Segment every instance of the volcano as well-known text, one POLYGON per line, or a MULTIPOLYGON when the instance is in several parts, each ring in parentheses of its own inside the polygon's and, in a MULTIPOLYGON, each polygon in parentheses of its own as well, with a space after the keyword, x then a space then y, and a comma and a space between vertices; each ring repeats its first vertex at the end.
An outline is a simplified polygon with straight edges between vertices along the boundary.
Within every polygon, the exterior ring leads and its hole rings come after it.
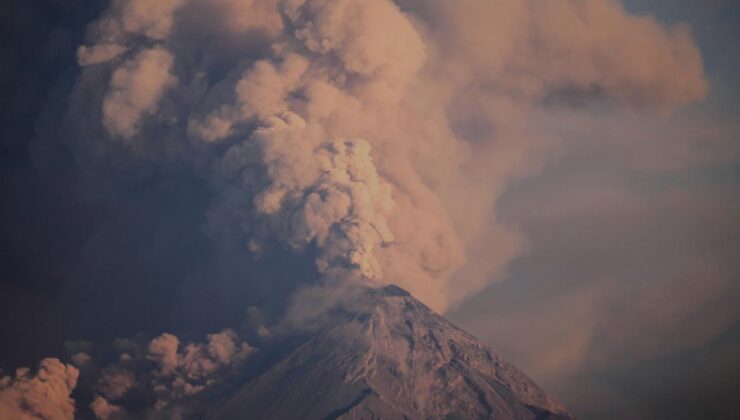
POLYGON ((352 302, 332 311, 326 323, 250 379, 210 406, 205 419, 523 419, 572 419, 565 409, 518 369, 504 360, 481 342, 431 310, 404 290, 393 285, 378 289, 364 289, 352 302))

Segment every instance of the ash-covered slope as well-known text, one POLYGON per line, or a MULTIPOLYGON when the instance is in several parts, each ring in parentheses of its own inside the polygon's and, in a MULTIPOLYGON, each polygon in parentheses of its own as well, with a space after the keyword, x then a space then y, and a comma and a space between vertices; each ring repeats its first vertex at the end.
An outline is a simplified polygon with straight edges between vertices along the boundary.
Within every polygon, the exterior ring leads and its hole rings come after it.
POLYGON ((333 321, 256 378, 245 384, 223 401, 211 407, 206 418, 213 419, 539 419, 566 419, 571 418, 561 405, 549 397, 534 383, 516 368, 507 363, 476 339, 433 312, 402 289, 392 286, 381 289, 368 289, 352 306, 332 315, 333 321))

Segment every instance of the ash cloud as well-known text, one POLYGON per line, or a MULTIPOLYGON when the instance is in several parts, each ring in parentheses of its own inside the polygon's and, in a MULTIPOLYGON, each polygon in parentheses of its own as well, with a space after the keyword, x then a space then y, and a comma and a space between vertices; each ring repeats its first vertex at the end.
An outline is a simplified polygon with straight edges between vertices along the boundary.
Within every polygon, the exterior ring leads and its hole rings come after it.
POLYGON ((183 343, 179 337, 166 332, 146 342, 140 338, 115 340, 113 354, 117 359, 114 363, 104 364, 106 352, 101 350, 96 357, 101 359, 96 361, 102 368, 90 368, 91 383, 85 385, 84 390, 92 393, 92 401, 88 407, 97 419, 156 418, 185 418, 195 415, 200 398, 206 398, 214 392, 241 375, 241 369, 258 350, 239 337, 235 331, 227 329, 218 333, 208 334, 205 342, 183 343))
POLYGON ((122 143, 124 148, 111 147, 103 154, 131 154, 166 165, 175 161, 193 164, 219 194, 209 212, 209 231, 217 238, 247 244, 253 257, 270 252, 277 242, 299 254, 314 250, 317 269, 324 278, 400 284, 441 312, 505 274, 507 264, 527 247, 520 233, 495 219, 494 201, 508 182, 538 169, 550 146, 545 136, 527 128, 528 114, 554 93, 566 90, 596 92, 623 106, 665 112, 705 96, 701 58, 685 26, 666 27, 649 18, 629 16, 617 2, 446 2, 274 1, 250 2, 250 6, 262 19, 248 19, 232 1, 170 1, 154 6, 135 0, 115 2, 89 30, 87 41, 77 52, 82 67, 78 84, 102 110, 101 123, 85 136, 122 143), (239 42, 249 54, 237 55, 239 42))
MULTIPOLYGON (((418 0, 243 0, 115 0, 89 25, 84 42, 70 51, 79 66, 39 123, 33 148, 41 161, 57 154, 83 181, 71 192, 108 209, 96 210, 66 291, 105 316, 105 300, 116 301, 134 328, 166 329, 174 301, 182 300, 180 315, 201 331, 215 331, 215 324, 235 316, 212 301, 248 306, 264 299, 275 317, 284 316, 284 302, 293 302, 287 316, 293 321, 320 315, 321 308, 346 297, 357 284, 398 283, 437 311, 445 311, 506 276, 510 262, 528 252, 527 239, 517 228, 500 220, 496 203, 515 180, 537 173, 561 145, 554 134, 532 121, 564 103, 582 112, 602 101, 618 109, 663 114, 704 98, 707 88, 701 56, 687 25, 665 25, 650 17, 629 15, 618 1, 418 0), (125 303, 138 301, 124 283, 153 296, 144 310, 128 310, 125 303), (81 289, 117 285, 88 299, 81 289)), ((90 407, 100 418, 117 418, 155 410, 181 415, 184 396, 202 390, 223 369, 248 358, 249 350, 228 332, 208 337, 208 343, 182 345, 175 335, 161 335, 147 346, 126 347, 115 364, 104 368, 90 407)), ((100 363, 88 348, 74 350, 72 361, 79 369, 94 369, 100 363)))
POLYGON ((57 420, 74 419, 75 405, 70 395, 76 385, 79 373, 75 367, 64 364, 55 358, 47 358, 42 360, 36 373, 32 374, 28 368, 18 368, 14 376, 0 376, 0 417, 4 418, 24 420, 41 419, 52 419, 57 420))
POLYGON ((136 134, 139 122, 143 117, 156 112, 156 106, 164 92, 177 83, 177 79, 171 75, 170 71, 172 66, 173 58, 171 54, 162 48, 153 48, 143 51, 114 71, 111 77, 109 90, 103 103, 103 124, 110 135, 128 138, 136 134))

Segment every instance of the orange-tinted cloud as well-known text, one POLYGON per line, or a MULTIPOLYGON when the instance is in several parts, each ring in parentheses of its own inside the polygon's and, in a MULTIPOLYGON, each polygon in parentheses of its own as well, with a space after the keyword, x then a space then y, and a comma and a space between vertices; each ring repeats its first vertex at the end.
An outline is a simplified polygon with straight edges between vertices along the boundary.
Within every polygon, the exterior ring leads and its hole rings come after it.
POLYGON ((63 364, 58 359, 48 358, 41 361, 37 372, 33 374, 26 368, 19 368, 14 377, 6 376, 0 377, 0 418, 24 420, 42 419, 57 420, 74 419, 75 404, 70 395, 75 387, 77 382, 79 371, 72 366, 63 364))
POLYGON ((686 26, 665 26, 648 17, 629 16, 617 1, 431 1, 293 1, 251 2, 259 13, 283 19, 233 21, 234 2, 208 1, 210 13, 202 14, 203 2, 168 2, 151 10, 133 0, 112 7, 94 27, 80 53, 81 64, 100 63, 82 70, 81 80, 96 78, 101 66, 113 75, 108 86, 101 86, 103 115, 101 136, 124 137, 138 154, 162 148, 196 154, 186 160, 211 160, 209 166, 223 169, 207 175, 223 197, 211 211, 211 232, 232 231, 238 224, 255 255, 266 251, 263 244, 277 238, 302 253, 310 245, 318 247, 317 268, 326 276, 358 278, 374 282, 400 284, 438 310, 444 310, 503 276, 509 262, 525 249, 525 241, 516 230, 497 221, 494 210, 496 199, 512 179, 536 171, 548 154, 549 137, 527 127, 531 112, 552 95, 594 94, 624 106, 665 112, 704 97, 706 88, 701 57, 686 26), (232 59, 234 42, 253 53, 253 59, 232 59), (249 30, 261 34, 261 44, 248 43, 238 35, 249 30), (219 69, 220 79, 210 75, 214 56, 231 67, 219 69), (326 156, 326 151, 346 141, 359 146, 326 156), (151 45, 141 52, 140 37, 148 38, 151 45), (135 57, 122 59, 121 46, 135 57), (200 20, 223 19, 223 26, 200 20))

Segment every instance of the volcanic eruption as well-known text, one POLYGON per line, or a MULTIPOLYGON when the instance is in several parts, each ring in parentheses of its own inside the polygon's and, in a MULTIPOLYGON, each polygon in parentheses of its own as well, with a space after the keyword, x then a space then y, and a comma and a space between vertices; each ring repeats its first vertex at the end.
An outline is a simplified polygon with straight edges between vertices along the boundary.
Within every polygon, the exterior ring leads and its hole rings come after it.
MULTIPOLYGON (((429 0, 114 0, 88 30, 85 44, 77 49, 78 75, 61 125, 78 163, 133 172, 151 167, 164 172, 193 171, 211 193, 203 225, 210 239, 236 258, 260 260, 278 251, 287 256, 280 264, 291 265, 290 256, 312 259, 313 268, 300 279, 242 277, 264 289, 277 282, 291 283, 288 304, 273 323, 245 334, 236 327, 208 335, 205 342, 187 342, 172 334, 117 340, 106 362, 91 357, 87 348, 76 351, 73 360, 82 371, 78 415, 101 418, 318 419, 406 419, 429 418, 566 419, 570 414, 529 379, 486 346, 438 315, 502 276, 508 263, 525 251, 525 242, 517 230, 495 219, 495 201, 509 181, 536 171, 553 146, 527 119, 550 96, 593 91, 624 106, 664 111, 703 96, 705 85, 686 83, 702 72, 698 53, 686 31, 631 17, 614 1, 429 0), (635 51, 617 47, 628 41, 656 59, 635 64, 626 58, 635 51), (601 34, 574 44, 558 23, 566 21, 577 31, 601 34), (601 33, 605 21, 612 30, 601 33)), ((69 397, 78 379, 77 369, 48 358, 34 377, 27 371, 0 380, 0 414, 10 418, 72 418, 75 406, 69 397)))

